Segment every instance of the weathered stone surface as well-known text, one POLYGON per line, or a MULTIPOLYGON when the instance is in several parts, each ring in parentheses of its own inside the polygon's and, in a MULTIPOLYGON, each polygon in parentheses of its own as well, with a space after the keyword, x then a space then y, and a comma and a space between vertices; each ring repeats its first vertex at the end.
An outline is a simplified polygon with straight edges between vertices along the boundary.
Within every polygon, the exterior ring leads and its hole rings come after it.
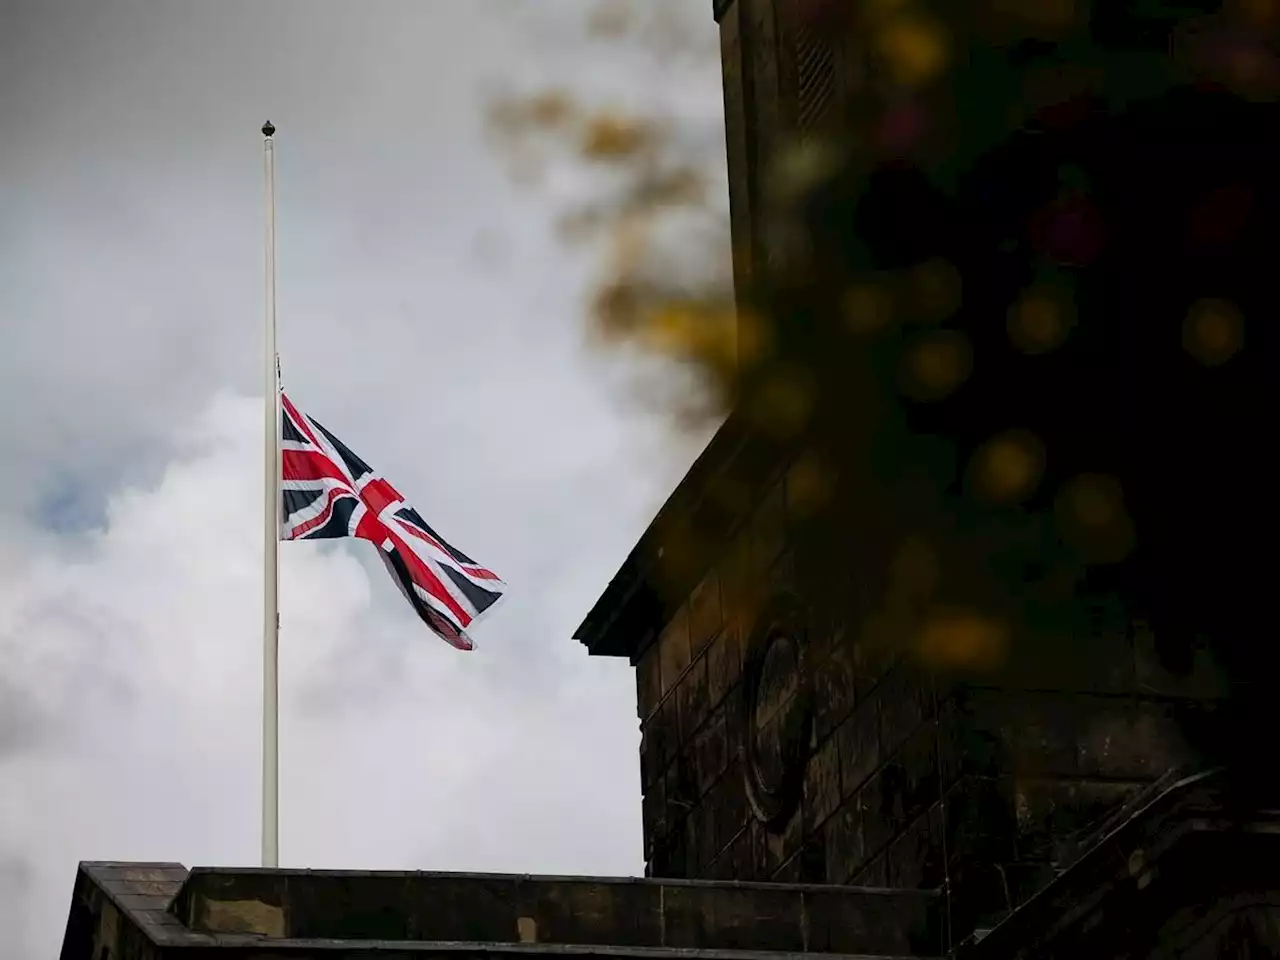
POLYGON ((642 773, 648 782, 663 775, 679 748, 679 738, 678 713, 674 697, 670 697, 663 701, 642 728, 642 749, 645 760, 642 766, 642 773))
POLYGON ((674 688, 681 678, 691 659, 688 608, 683 604, 675 615, 661 631, 658 640, 660 663, 661 687, 664 695, 674 688))
POLYGON ((693 747, 694 761, 694 770, 700 796, 707 793, 711 786, 724 772, 729 761, 727 727, 730 720, 723 709, 716 711, 696 735, 693 747))
POLYGON ((941 886, 945 879, 944 833, 945 829, 943 806, 939 803, 921 813, 897 837, 889 846, 885 855, 889 887, 911 889, 926 887, 931 888, 941 886))
POLYGON ((1140 700, 1125 700, 1095 703, 1082 710, 1078 726, 1077 759, 1080 773, 1086 775, 1139 778, 1159 776, 1169 769, 1183 765, 1189 758, 1182 731, 1175 715, 1173 705, 1166 701, 1140 700))
POLYGON ((904 664, 895 668, 871 695, 879 702, 880 720, 880 741, 885 756, 892 754, 909 738, 932 712, 931 691, 919 671, 904 664))
POLYGON ((708 698, 711 709, 719 706, 727 693, 740 680, 742 667, 741 636, 741 627, 736 623, 727 623, 711 642, 706 654, 707 665, 708 698))
POLYGON ((675 692, 677 707, 679 714, 679 726, 682 741, 690 741, 685 748, 690 749, 696 733, 707 718, 710 704, 708 688, 707 665, 705 657, 699 657, 691 665, 676 687, 675 692))
POLYGON ((907 819, 911 819, 941 799, 939 780, 939 764, 937 750, 938 734, 936 722, 926 721, 906 740, 899 752, 899 763, 903 774, 902 795, 904 814, 907 819))
POLYGON ((661 645, 657 644, 650 647, 641 657, 636 666, 637 694, 637 712, 640 719, 645 720, 656 710, 662 697, 663 689, 660 670, 661 662, 661 645))
POLYGON ((946 845, 949 859, 953 865, 968 862, 1002 864, 1015 860, 1016 815, 1011 780, 970 775, 963 778, 951 789, 944 799, 946 845))
POLYGON ((1148 627, 1140 626, 1132 640, 1135 669, 1135 683, 1139 693, 1154 696, 1194 699, 1221 699, 1231 695, 1225 672, 1210 649, 1198 648, 1192 651, 1190 667, 1184 674, 1178 675, 1163 663, 1157 651, 1155 635, 1148 627))
POLYGON ((1019 860, 1054 862, 1059 859, 1061 847, 1102 819, 1145 786, 1145 782, 1014 777, 1012 781, 1016 827, 1016 854, 1019 860))
POLYGON ((666 829, 666 821, 667 807, 665 793, 665 778, 659 777, 652 782, 647 789, 642 802, 642 814, 644 831, 646 838, 662 834, 666 829))
POLYGON ((818 739, 823 739, 834 729, 842 723, 854 708, 856 701, 856 679, 853 666, 851 646, 843 643, 833 643, 827 656, 815 662, 813 673, 814 717, 815 733, 818 739))
POLYGON ((720 629, 723 622, 721 592, 718 571, 713 567, 691 594, 689 599, 690 633, 691 652, 695 656, 699 655, 720 629))
POLYGON ((826 881, 832 884, 848 883, 865 861, 866 856, 861 813, 855 801, 843 805, 825 822, 822 833, 822 842, 826 850, 826 881))
POLYGON ((394 872, 194 869, 189 875, 178 865, 162 865, 84 864, 77 879, 72 914, 62 952, 62 960, 99 960, 100 956, 151 958, 207 955, 206 950, 246 957, 280 953, 310 957, 312 949, 336 957, 448 954, 460 957, 529 952, 506 949, 521 946, 554 955, 576 946, 574 956, 628 956, 639 947, 651 958, 703 956, 696 951, 746 951, 765 960, 770 952, 827 954, 908 951, 927 944, 936 955, 942 901, 937 894, 908 895, 835 887, 610 879, 394 872), (140 869, 169 871, 174 879, 146 881, 140 869), (122 892, 149 882, 149 893, 122 892))
POLYGON ((842 797, 840 771, 839 741, 835 737, 831 737, 821 744, 815 752, 807 767, 803 795, 803 822, 806 835, 816 835, 820 827, 840 804, 842 797))
POLYGON ((840 757, 842 792, 846 797, 858 789, 880 766, 881 758, 879 734, 879 706, 876 700, 868 699, 841 725, 836 734, 840 757))
POLYGON ((787 543, 787 522, 785 504, 785 486, 780 481, 764 496, 750 522, 749 532, 750 540, 750 571, 757 576, 769 570, 783 553, 787 543))

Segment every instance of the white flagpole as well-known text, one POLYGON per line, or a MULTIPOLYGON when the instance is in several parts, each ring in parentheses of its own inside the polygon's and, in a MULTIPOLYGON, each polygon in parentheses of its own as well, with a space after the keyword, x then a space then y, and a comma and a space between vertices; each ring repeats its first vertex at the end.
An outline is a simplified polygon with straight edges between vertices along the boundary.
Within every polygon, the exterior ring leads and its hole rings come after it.
POLYGON ((278 552, 281 502, 280 489, 281 465, 280 438, 281 423, 278 357, 276 341, 276 307, 274 127, 269 121, 263 126, 266 217, 265 253, 265 354, 264 377, 265 409, 264 438, 264 600, 263 621, 264 643, 263 679, 262 824, 262 867, 278 867, 278 746, 278 552))

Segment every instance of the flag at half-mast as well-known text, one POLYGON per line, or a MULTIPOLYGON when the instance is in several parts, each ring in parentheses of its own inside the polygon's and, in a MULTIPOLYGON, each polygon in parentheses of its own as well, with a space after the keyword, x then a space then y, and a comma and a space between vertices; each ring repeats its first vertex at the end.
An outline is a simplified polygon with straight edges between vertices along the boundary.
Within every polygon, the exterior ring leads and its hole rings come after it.
POLYGON ((282 394, 281 460, 282 464, 282 540, 295 540, 358 537, 374 543, 392 575, 420 618, 438 635, 460 650, 474 649, 467 629, 504 594, 506 586, 496 575, 446 542, 386 480, 376 473, 322 425, 300 411, 282 394))

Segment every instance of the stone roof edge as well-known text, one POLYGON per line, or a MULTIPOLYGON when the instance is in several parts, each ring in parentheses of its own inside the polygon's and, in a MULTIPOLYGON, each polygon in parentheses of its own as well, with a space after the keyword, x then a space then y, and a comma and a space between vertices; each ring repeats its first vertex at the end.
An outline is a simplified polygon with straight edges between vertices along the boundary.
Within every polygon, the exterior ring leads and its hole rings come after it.
MULTIPOLYGON (((78 874, 94 887, 154 946, 189 945, 215 945, 215 938, 210 935, 192 931, 169 911, 190 877, 191 871, 182 864, 175 862, 83 861, 78 865, 78 874), (104 875, 105 870, 132 870, 183 871, 183 879, 172 878, 178 885, 172 895, 122 893, 115 890, 112 879, 104 875), (150 899, 154 904, 143 906, 138 900, 150 899)), ((148 882, 130 878, 121 882, 148 882)))
POLYGON ((760 950, 656 947, 547 943, 515 943, 452 941, 426 941, 268 938, 258 935, 221 934, 208 937, 205 945, 223 949, 255 948, 264 953, 304 951, 314 952, 337 951, 350 953, 355 951, 504 956, 538 956, 547 955, 585 957, 630 958, 637 960, 661 960, 666 957, 684 960, 815 960, 942 960, 930 957, 827 953, 821 954, 760 950))
MULTIPOLYGON (((284 877, 328 877, 348 879, 414 877, 485 881, 523 881, 548 884, 587 883, 595 885, 615 885, 634 884, 640 886, 774 891, 786 893, 836 895, 870 894, 919 898, 941 896, 941 888, 882 887, 813 883, 778 882, 752 880, 722 880, 702 878, 675 878, 632 876, 609 876, 475 872, 469 871, 355 870, 312 868, 194 866, 186 869, 188 878, 193 879, 202 876, 266 875, 284 877)), ((151 864, 134 864, 125 862, 103 864, 110 867, 156 866, 151 864)))
MULTIPOLYGON (((402 953, 492 956, 558 955, 640 960, 776 960, 803 956, 791 951, 552 943, 521 943, 478 941, 422 941, 271 937, 258 934, 207 933, 189 929, 171 907, 200 875, 265 874, 302 877, 322 875, 352 878, 387 876, 444 876, 458 878, 529 880, 553 882, 632 883, 664 886, 780 890, 799 895, 873 894, 939 898, 942 890, 836 886, 814 884, 648 878, 559 877, 522 874, 503 875, 415 871, 355 871, 299 869, 195 867, 189 868, 177 863, 139 863, 112 861, 83 861, 78 867, 78 879, 102 895, 149 944, 160 948, 251 949, 264 953, 351 951, 378 954, 391 949, 402 953), (120 889, 125 885, 152 887, 154 892, 143 893, 120 889), (162 879, 148 879, 148 874, 170 874, 162 879)), ((886 955, 825 953, 802 955, 810 960, 818 956, 823 960, 921 960, 917 957, 893 957, 886 955)))
MULTIPOLYGON (((781 464, 790 445, 771 443, 749 427, 744 417, 736 411, 728 416, 656 515, 573 636, 595 656, 628 656, 634 663, 652 641, 672 611, 655 588, 651 578, 653 559, 660 552, 662 532, 676 520, 694 518, 706 505, 706 493, 732 470, 757 471, 762 463, 781 464)), ((689 577, 689 583, 675 585, 674 594, 680 595, 695 587, 698 575, 689 577)))
POLYGON ((717 431, 655 516, 574 634, 574 638, 586 646, 592 655, 637 657, 665 617, 663 605, 648 580, 651 568, 651 558, 656 554, 661 528, 674 517, 690 514, 711 480, 730 464, 745 438, 741 418, 732 413, 717 431))
POLYGON ((1196 800, 1207 790, 1216 787, 1223 773, 1219 767, 1186 775, 1167 786, 1103 836, 1098 837, 1089 849, 1080 852, 1059 875, 1010 914, 984 937, 961 945, 956 954, 957 960, 985 960, 1014 955, 1026 942, 1026 934, 1029 929, 1044 929, 1048 918, 1055 913, 1054 906, 1064 900, 1079 900, 1068 892, 1101 870, 1105 872, 1117 849, 1133 847, 1135 835, 1167 827, 1175 834, 1192 825, 1204 812, 1196 800))

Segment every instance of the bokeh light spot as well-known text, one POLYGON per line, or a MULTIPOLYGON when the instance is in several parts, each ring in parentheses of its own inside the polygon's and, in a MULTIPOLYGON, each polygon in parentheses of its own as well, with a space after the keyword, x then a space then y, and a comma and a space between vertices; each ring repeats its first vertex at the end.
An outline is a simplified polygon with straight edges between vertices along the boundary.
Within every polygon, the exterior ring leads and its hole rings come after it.
POLYGON ((821 455, 810 450, 798 458, 789 470, 786 480, 786 492, 788 509, 795 518, 808 518, 820 512, 830 501, 834 492, 835 480, 834 471, 821 455))
POLYGON ((1202 363, 1209 366, 1218 366, 1230 360, 1240 349, 1243 343, 1243 320, 1240 313, 1233 304, 1222 300, 1208 299, 1196 302, 1189 312, 1183 328, 1183 344, 1186 350, 1202 363))
POLYGON ((891 596, 895 602, 909 606, 927 600, 936 590, 940 574, 940 569, 936 549, 921 537, 909 537, 898 548, 889 566, 889 584, 891 596))
POLYGON ((934 79, 946 67, 949 51, 948 37, 940 24, 920 14, 909 13, 893 17, 879 29, 876 39, 879 52, 896 82, 904 86, 918 87, 934 79))
POLYGON ((1071 309, 1058 297, 1042 290, 1032 290, 1020 297, 1010 310, 1008 318, 1008 333, 1013 344, 1021 351, 1032 355, 1046 353, 1060 346, 1065 340, 1074 320, 1071 309))
POLYGON ((966 610, 950 610, 938 612, 926 620, 919 633, 917 646, 921 658, 930 666, 937 667, 990 669, 999 665, 1009 644, 1009 627, 1001 621, 976 611, 966 610))
POLYGON ((1060 532, 1065 542, 1077 549, 1087 562, 1102 564, 1116 563, 1128 555, 1133 546, 1134 528, 1126 510, 1120 484, 1112 477, 1095 474, 1083 474, 1068 481, 1059 493, 1056 510, 1060 532))
POLYGON ((908 347, 903 366, 902 389, 912 399, 923 401, 942 399, 949 395, 967 379, 971 371, 972 353, 968 339, 956 331, 946 330, 933 333, 921 338, 908 347))
POLYGON ((1006 503, 1021 501, 1033 493, 1040 480, 1044 467, 1044 449, 1038 438, 1025 430, 1014 430, 995 436, 980 448, 972 458, 969 477, 971 489, 975 496, 991 502, 1006 503))
POLYGON ((918 265, 911 273, 911 288, 921 319, 930 322, 939 322, 947 319, 955 313, 961 304, 962 286, 960 274, 952 264, 944 260, 934 259, 918 265))
POLYGON ((847 289, 842 298, 842 311, 847 328, 855 334, 865 336, 878 332, 886 328, 893 320, 893 300, 888 291, 881 286, 870 284, 859 284, 847 289))
POLYGON ((802 371, 796 369, 780 368, 771 372, 749 398, 749 410, 752 420, 766 435, 779 439, 794 437, 802 431, 808 422, 815 403, 814 389, 810 378, 802 371))

